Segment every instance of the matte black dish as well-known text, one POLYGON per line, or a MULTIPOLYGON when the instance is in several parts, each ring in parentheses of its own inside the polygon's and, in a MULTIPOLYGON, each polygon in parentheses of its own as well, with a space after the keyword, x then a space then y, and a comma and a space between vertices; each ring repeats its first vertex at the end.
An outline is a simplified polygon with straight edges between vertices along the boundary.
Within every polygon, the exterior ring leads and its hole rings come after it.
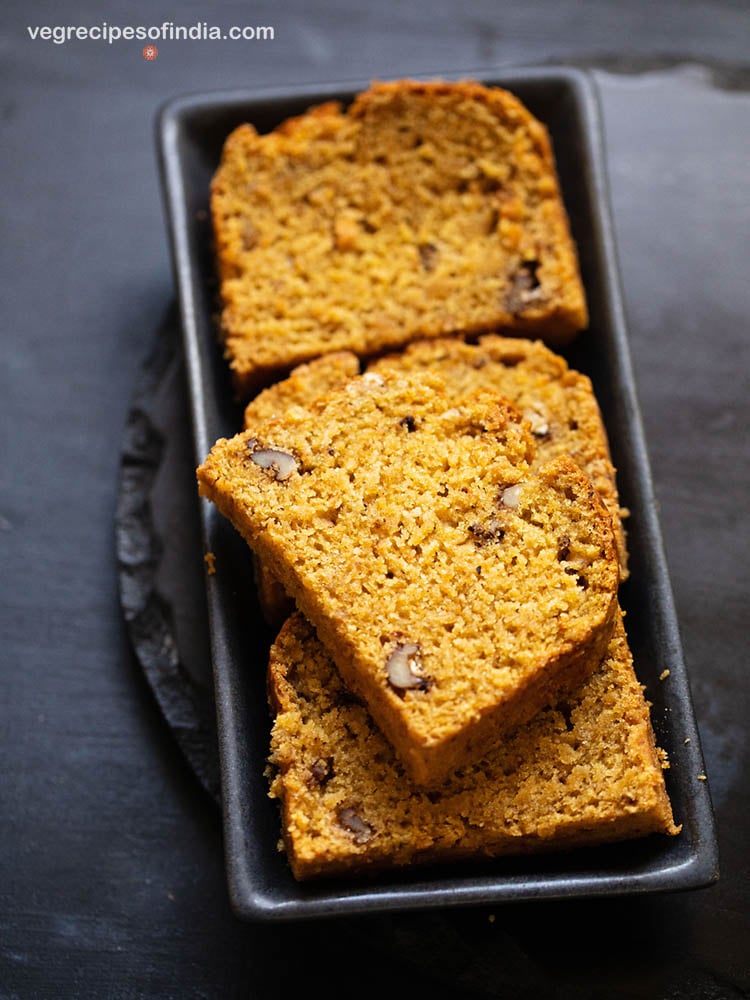
MULTIPOLYGON (((564 196, 578 248, 591 316, 590 328, 565 354, 571 364, 591 377, 607 424, 623 504, 632 512, 628 523, 631 575, 621 594, 637 672, 648 691, 658 743, 668 752, 672 767, 665 774, 676 820, 684 828, 677 838, 656 837, 573 853, 410 870, 366 880, 340 880, 301 885, 295 882, 278 847, 279 828, 276 804, 268 799, 264 769, 270 723, 265 700, 265 662, 270 638, 255 605, 249 553, 239 536, 208 502, 200 501, 205 550, 214 552, 220 571, 207 579, 221 767, 226 856, 231 902, 241 918, 285 919, 519 900, 611 895, 698 888, 718 879, 717 843, 712 808, 690 696, 630 360, 609 211, 596 95, 588 77, 575 70, 519 70, 483 81, 512 90, 551 131, 564 196)), ((196 461, 200 462, 218 437, 235 434, 242 424, 214 329, 215 289, 208 209, 209 184, 228 132, 247 120, 263 131, 323 100, 349 100, 368 83, 364 81, 327 88, 218 93, 180 98, 163 107, 157 122, 158 151, 183 331, 196 461)))

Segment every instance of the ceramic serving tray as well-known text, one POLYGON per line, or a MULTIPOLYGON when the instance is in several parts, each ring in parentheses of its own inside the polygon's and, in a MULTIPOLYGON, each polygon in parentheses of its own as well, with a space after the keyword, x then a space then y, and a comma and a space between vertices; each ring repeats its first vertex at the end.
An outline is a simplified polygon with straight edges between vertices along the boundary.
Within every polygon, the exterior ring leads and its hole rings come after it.
MULTIPOLYGON (((631 575, 620 592, 637 673, 650 698, 657 741, 672 761, 665 778, 681 833, 566 853, 407 870, 365 878, 296 883, 279 848, 279 818, 276 804, 268 798, 265 771, 270 725, 265 692, 265 671, 271 639, 257 608, 249 552, 241 539, 208 501, 199 501, 205 550, 213 552, 222 571, 206 577, 221 768, 221 788, 228 883, 234 912, 246 919, 280 920, 435 907, 681 890, 706 886, 719 877, 715 826, 693 710, 661 535, 628 344, 607 195, 601 128, 594 85, 586 75, 570 69, 541 69, 482 76, 482 82, 511 89, 551 131, 563 194, 578 249, 590 313, 590 327, 564 354, 570 364, 591 377, 607 425, 622 504, 629 508, 628 533, 631 575)), ((196 465, 203 459, 216 439, 239 431, 242 413, 234 400, 215 325, 216 285, 208 208, 210 179, 218 164, 224 140, 235 127, 247 120, 262 132, 324 100, 349 101, 369 80, 323 87, 210 93, 180 98, 162 108, 157 120, 157 145, 182 328, 196 465)))

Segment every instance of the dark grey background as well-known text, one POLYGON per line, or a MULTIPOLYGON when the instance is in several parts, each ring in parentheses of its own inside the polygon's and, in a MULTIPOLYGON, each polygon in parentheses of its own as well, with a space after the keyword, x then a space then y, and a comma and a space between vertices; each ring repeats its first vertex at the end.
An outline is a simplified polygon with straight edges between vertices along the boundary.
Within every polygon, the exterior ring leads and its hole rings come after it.
POLYGON ((434 2, 167 4, 138 1, 127 5, 5 2, 0 13, 2 359, 0 379, 0 997, 283 997, 320 988, 335 996, 535 997, 732 999, 750 994, 748 887, 747 684, 748 316, 747 234, 750 230, 749 14, 746 3, 434 2), (171 95, 209 89, 460 71, 560 62, 595 68, 605 121, 613 210, 635 366, 682 635, 719 827, 722 875, 719 885, 695 893, 630 900, 530 905, 269 927, 238 923, 227 904, 219 816, 182 759, 129 647, 118 600, 113 531, 122 430, 139 370, 173 294, 152 136, 155 109, 171 95), (101 23, 271 24, 274 42, 158 42, 159 59, 145 62, 138 42, 31 42, 26 25, 101 23))

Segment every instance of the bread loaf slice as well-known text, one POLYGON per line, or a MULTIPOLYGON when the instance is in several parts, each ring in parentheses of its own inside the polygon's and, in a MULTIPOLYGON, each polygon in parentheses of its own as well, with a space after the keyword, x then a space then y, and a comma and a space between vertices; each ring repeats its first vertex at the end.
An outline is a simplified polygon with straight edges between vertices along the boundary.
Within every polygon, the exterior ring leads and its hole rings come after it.
POLYGON ((216 444, 198 472, 200 492, 218 505, 314 625, 350 689, 362 697, 416 782, 436 783, 564 691, 573 689, 596 667, 607 646, 617 605, 618 571, 611 520, 589 480, 567 456, 532 472, 533 439, 520 414, 492 390, 479 390, 458 404, 446 395, 444 382, 434 376, 398 376, 387 372, 361 375, 318 399, 309 410, 291 407, 283 417, 216 444))
MULTIPOLYGON (((590 378, 568 367, 566 360, 539 341, 489 334, 472 343, 459 338, 442 338, 412 343, 404 351, 388 354, 368 365, 368 371, 433 372, 445 379, 447 393, 458 400, 481 386, 498 390, 529 420, 537 452, 531 466, 538 465, 568 453, 591 480, 612 517, 622 582, 627 578, 627 543, 623 519, 627 513, 620 505, 615 469, 612 463, 607 434, 590 378)), ((308 406, 327 390, 342 384, 359 371, 360 363, 352 352, 335 352, 298 367, 289 376, 261 392, 245 409, 244 426, 248 430, 270 416, 282 416, 290 405, 308 406)), ((262 613, 268 622, 279 627, 293 610, 293 603, 268 569, 256 561, 256 576, 262 613)))
POLYGON ((310 624, 298 613, 286 621, 271 651, 268 678, 269 697, 274 717, 269 768, 270 793, 280 804, 284 847, 294 876, 300 881, 325 876, 346 876, 432 862, 474 861, 504 855, 568 849, 647 835, 677 833, 663 777, 664 758, 656 748, 647 704, 634 672, 620 614, 600 668, 564 701, 542 710, 489 754, 466 765, 436 792, 415 786, 364 706, 353 700, 310 624))
POLYGON ((221 331, 236 390, 242 399, 296 365, 332 351, 350 350, 361 356, 392 349, 418 338, 507 327, 562 344, 587 325, 586 303, 548 132, 510 92, 472 82, 402 81, 375 84, 344 110, 335 103, 323 104, 263 135, 246 123, 229 135, 211 187, 211 206, 221 298, 221 331))

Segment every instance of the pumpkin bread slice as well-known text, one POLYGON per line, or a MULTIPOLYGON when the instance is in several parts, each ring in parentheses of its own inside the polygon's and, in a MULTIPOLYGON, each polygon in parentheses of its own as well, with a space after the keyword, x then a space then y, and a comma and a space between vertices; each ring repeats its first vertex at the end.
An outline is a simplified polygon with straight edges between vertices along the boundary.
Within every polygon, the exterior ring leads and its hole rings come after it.
POLYGON ((473 861, 504 855, 559 851, 648 835, 677 833, 664 780, 665 757, 656 747, 644 692, 636 677, 620 613, 600 667, 562 702, 542 710, 488 754, 467 764, 435 792, 414 785, 364 706, 350 696, 325 648, 303 616, 296 612, 282 628, 271 650, 268 675, 269 700, 274 718, 269 756, 270 795, 280 803, 283 843, 293 874, 299 880, 328 876, 346 876, 433 862, 473 861))
POLYGON ((348 109, 326 102, 262 135, 250 124, 241 125, 227 139, 210 191, 221 304, 221 332, 237 395, 244 399, 296 365, 332 351, 349 350, 361 356, 396 348, 414 339, 506 327, 559 344, 569 342, 588 322, 585 297, 547 130, 512 93, 470 81, 455 82, 402 80, 376 84, 356 97, 348 109))
POLYGON ((533 439, 522 416, 496 393, 481 389, 456 406, 437 376, 362 375, 319 398, 309 410, 291 407, 283 417, 216 444, 198 472, 199 488, 235 526, 317 629, 347 684, 365 702, 416 782, 436 783, 592 672, 603 656, 614 621, 619 577, 611 520, 592 485, 570 458, 563 456, 532 473, 533 439))
MULTIPOLYGON (((495 388, 514 404, 530 423, 536 447, 535 466, 566 453, 570 455, 591 480, 613 519, 622 583, 628 576, 626 535, 622 519, 628 514, 620 505, 616 476, 602 415, 589 377, 568 367, 567 362, 540 342, 491 334, 471 343, 459 338, 442 338, 412 343, 404 351, 386 355, 369 366, 367 371, 433 372, 445 379, 447 393, 458 400, 479 387, 495 388)), ((246 406, 243 425, 249 430, 267 417, 282 416, 290 405, 307 406, 329 389, 341 385, 360 370, 360 363, 352 352, 334 352, 297 367, 289 377, 265 389, 246 406)), ((256 559, 256 579, 262 612, 267 621, 278 628, 295 607, 274 575, 256 559)))

